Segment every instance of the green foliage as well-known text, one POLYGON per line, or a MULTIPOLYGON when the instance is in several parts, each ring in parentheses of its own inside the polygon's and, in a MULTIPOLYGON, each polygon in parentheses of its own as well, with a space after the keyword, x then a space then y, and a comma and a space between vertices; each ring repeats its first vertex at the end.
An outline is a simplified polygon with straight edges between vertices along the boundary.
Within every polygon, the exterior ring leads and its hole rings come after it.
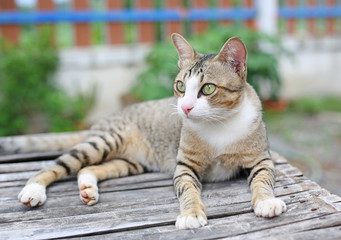
POLYGON ((263 116, 266 123, 273 122, 273 126, 275 126, 272 131, 280 131, 284 128, 281 128, 282 121, 286 121, 286 119, 292 116, 299 118, 303 116, 309 115, 313 115, 328 111, 331 112, 341 112, 341 98, 333 96, 328 96, 324 97, 309 97, 293 100, 290 103, 288 109, 282 112, 277 112, 265 111, 263 116), (277 125, 274 124, 277 123, 277 125))
POLYGON ((66 131, 75 129, 75 122, 81 121, 84 117, 92 103, 93 96, 87 99, 81 96, 75 99, 68 96, 59 90, 51 76, 56 70, 58 63, 57 49, 52 43, 48 29, 42 29, 36 33, 26 37, 19 45, 14 46, 2 41, 0 47, 0 136, 23 134, 29 132, 30 122, 36 116, 42 116, 47 121, 41 124, 46 125, 48 131, 66 131))
POLYGON ((305 98, 299 99, 292 102, 291 102, 290 106, 290 110, 293 111, 306 113, 310 114, 314 114, 319 113, 325 111, 330 111, 341 112, 341 98, 339 97, 328 96, 328 97, 305 98))
MULTIPOLYGON (((275 100, 278 96, 280 87, 280 80, 277 68, 278 64, 276 57, 273 54, 262 51, 259 46, 260 42, 268 44, 276 51, 282 52, 283 49, 278 41, 265 35, 249 29, 240 28, 216 27, 200 35, 195 36, 188 39, 192 46, 200 53, 218 53, 221 48, 227 39, 234 36, 240 37, 244 42, 248 50, 248 81, 256 90, 259 94, 260 89, 265 85, 270 89, 270 97, 275 100)), ((172 85, 175 77, 178 72, 177 62, 178 58, 176 50, 172 43, 168 42, 166 43, 160 43, 156 45, 146 59, 148 68, 143 73, 139 75, 137 83, 132 90, 133 95, 142 100, 146 100, 172 96, 172 85)))

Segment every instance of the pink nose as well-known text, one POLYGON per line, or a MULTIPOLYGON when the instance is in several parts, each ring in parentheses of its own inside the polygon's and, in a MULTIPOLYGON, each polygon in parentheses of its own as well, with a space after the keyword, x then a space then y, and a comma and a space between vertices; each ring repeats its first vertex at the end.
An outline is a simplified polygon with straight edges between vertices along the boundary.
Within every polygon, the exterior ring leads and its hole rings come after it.
POLYGON ((181 107, 183 111, 187 116, 189 113, 193 108, 193 106, 189 106, 183 105, 181 107))

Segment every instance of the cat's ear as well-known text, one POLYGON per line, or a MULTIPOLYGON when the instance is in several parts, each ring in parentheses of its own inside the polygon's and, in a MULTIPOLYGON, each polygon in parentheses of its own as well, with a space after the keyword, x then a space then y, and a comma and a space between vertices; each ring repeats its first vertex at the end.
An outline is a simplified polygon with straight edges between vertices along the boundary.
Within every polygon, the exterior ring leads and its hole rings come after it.
POLYGON ((177 50, 179 56, 179 60, 178 64, 180 68, 181 68, 187 64, 188 62, 193 61, 196 57, 197 53, 196 52, 186 40, 180 34, 174 33, 171 36, 173 42, 177 50))
POLYGON ((215 58, 215 59, 227 64, 242 78, 246 77, 246 72, 247 66, 246 68, 247 60, 247 51, 245 46, 243 42, 240 38, 236 37, 231 37, 233 38, 228 39, 222 48, 219 53, 215 58))

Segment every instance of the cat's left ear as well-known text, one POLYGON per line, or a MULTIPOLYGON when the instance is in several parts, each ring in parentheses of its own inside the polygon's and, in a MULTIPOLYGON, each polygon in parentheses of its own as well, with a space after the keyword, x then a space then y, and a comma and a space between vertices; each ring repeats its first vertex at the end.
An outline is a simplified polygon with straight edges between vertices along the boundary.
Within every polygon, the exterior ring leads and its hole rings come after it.
POLYGON ((228 39, 222 48, 219 53, 214 59, 220 61, 229 65, 239 76, 239 77, 243 78, 246 76, 247 62, 247 51, 245 46, 243 42, 240 38, 236 37, 231 37, 233 38, 228 39))

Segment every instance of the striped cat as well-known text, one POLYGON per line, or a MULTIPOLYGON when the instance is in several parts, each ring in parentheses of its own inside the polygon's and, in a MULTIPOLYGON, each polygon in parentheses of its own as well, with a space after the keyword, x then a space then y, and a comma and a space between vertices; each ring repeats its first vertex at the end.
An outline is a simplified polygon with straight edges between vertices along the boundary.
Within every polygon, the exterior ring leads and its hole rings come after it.
MULTIPOLYGON (((262 112, 261 103, 255 91, 246 81, 246 67, 247 51, 242 41, 236 37, 229 39, 218 54, 203 55, 195 51, 185 39, 178 34, 173 34, 172 39, 179 55, 179 72, 174 81, 174 98, 146 102, 133 105, 114 115, 97 123, 79 139, 75 138, 79 143, 72 147, 70 151, 56 159, 54 164, 31 177, 18 196, 20 202, 29 207, 41 206, 46 200, 46 187, 53 182, 65 176, 78 172, 78 182, 82 203, 93 206, 99 199, 97 183, 102 180, 143 173, 145 170, 175 173, 173 179, 175 192, 180 204, 180 214, 175 222, 178 229, 198 228, 207 224, 204 205, 200 197, 202 181, 220 181, 229 179, 234 176, 242 169, 249 173, 248 180, 252 193, 252 205, 256 216, 269 217, 277 216, 286 211, 286 204, 281 200, 274 197, 274 166, 270 155, 265 126, 262 120, 262 112)), ((5 143, 0 144, 6 151, 5 143)))

